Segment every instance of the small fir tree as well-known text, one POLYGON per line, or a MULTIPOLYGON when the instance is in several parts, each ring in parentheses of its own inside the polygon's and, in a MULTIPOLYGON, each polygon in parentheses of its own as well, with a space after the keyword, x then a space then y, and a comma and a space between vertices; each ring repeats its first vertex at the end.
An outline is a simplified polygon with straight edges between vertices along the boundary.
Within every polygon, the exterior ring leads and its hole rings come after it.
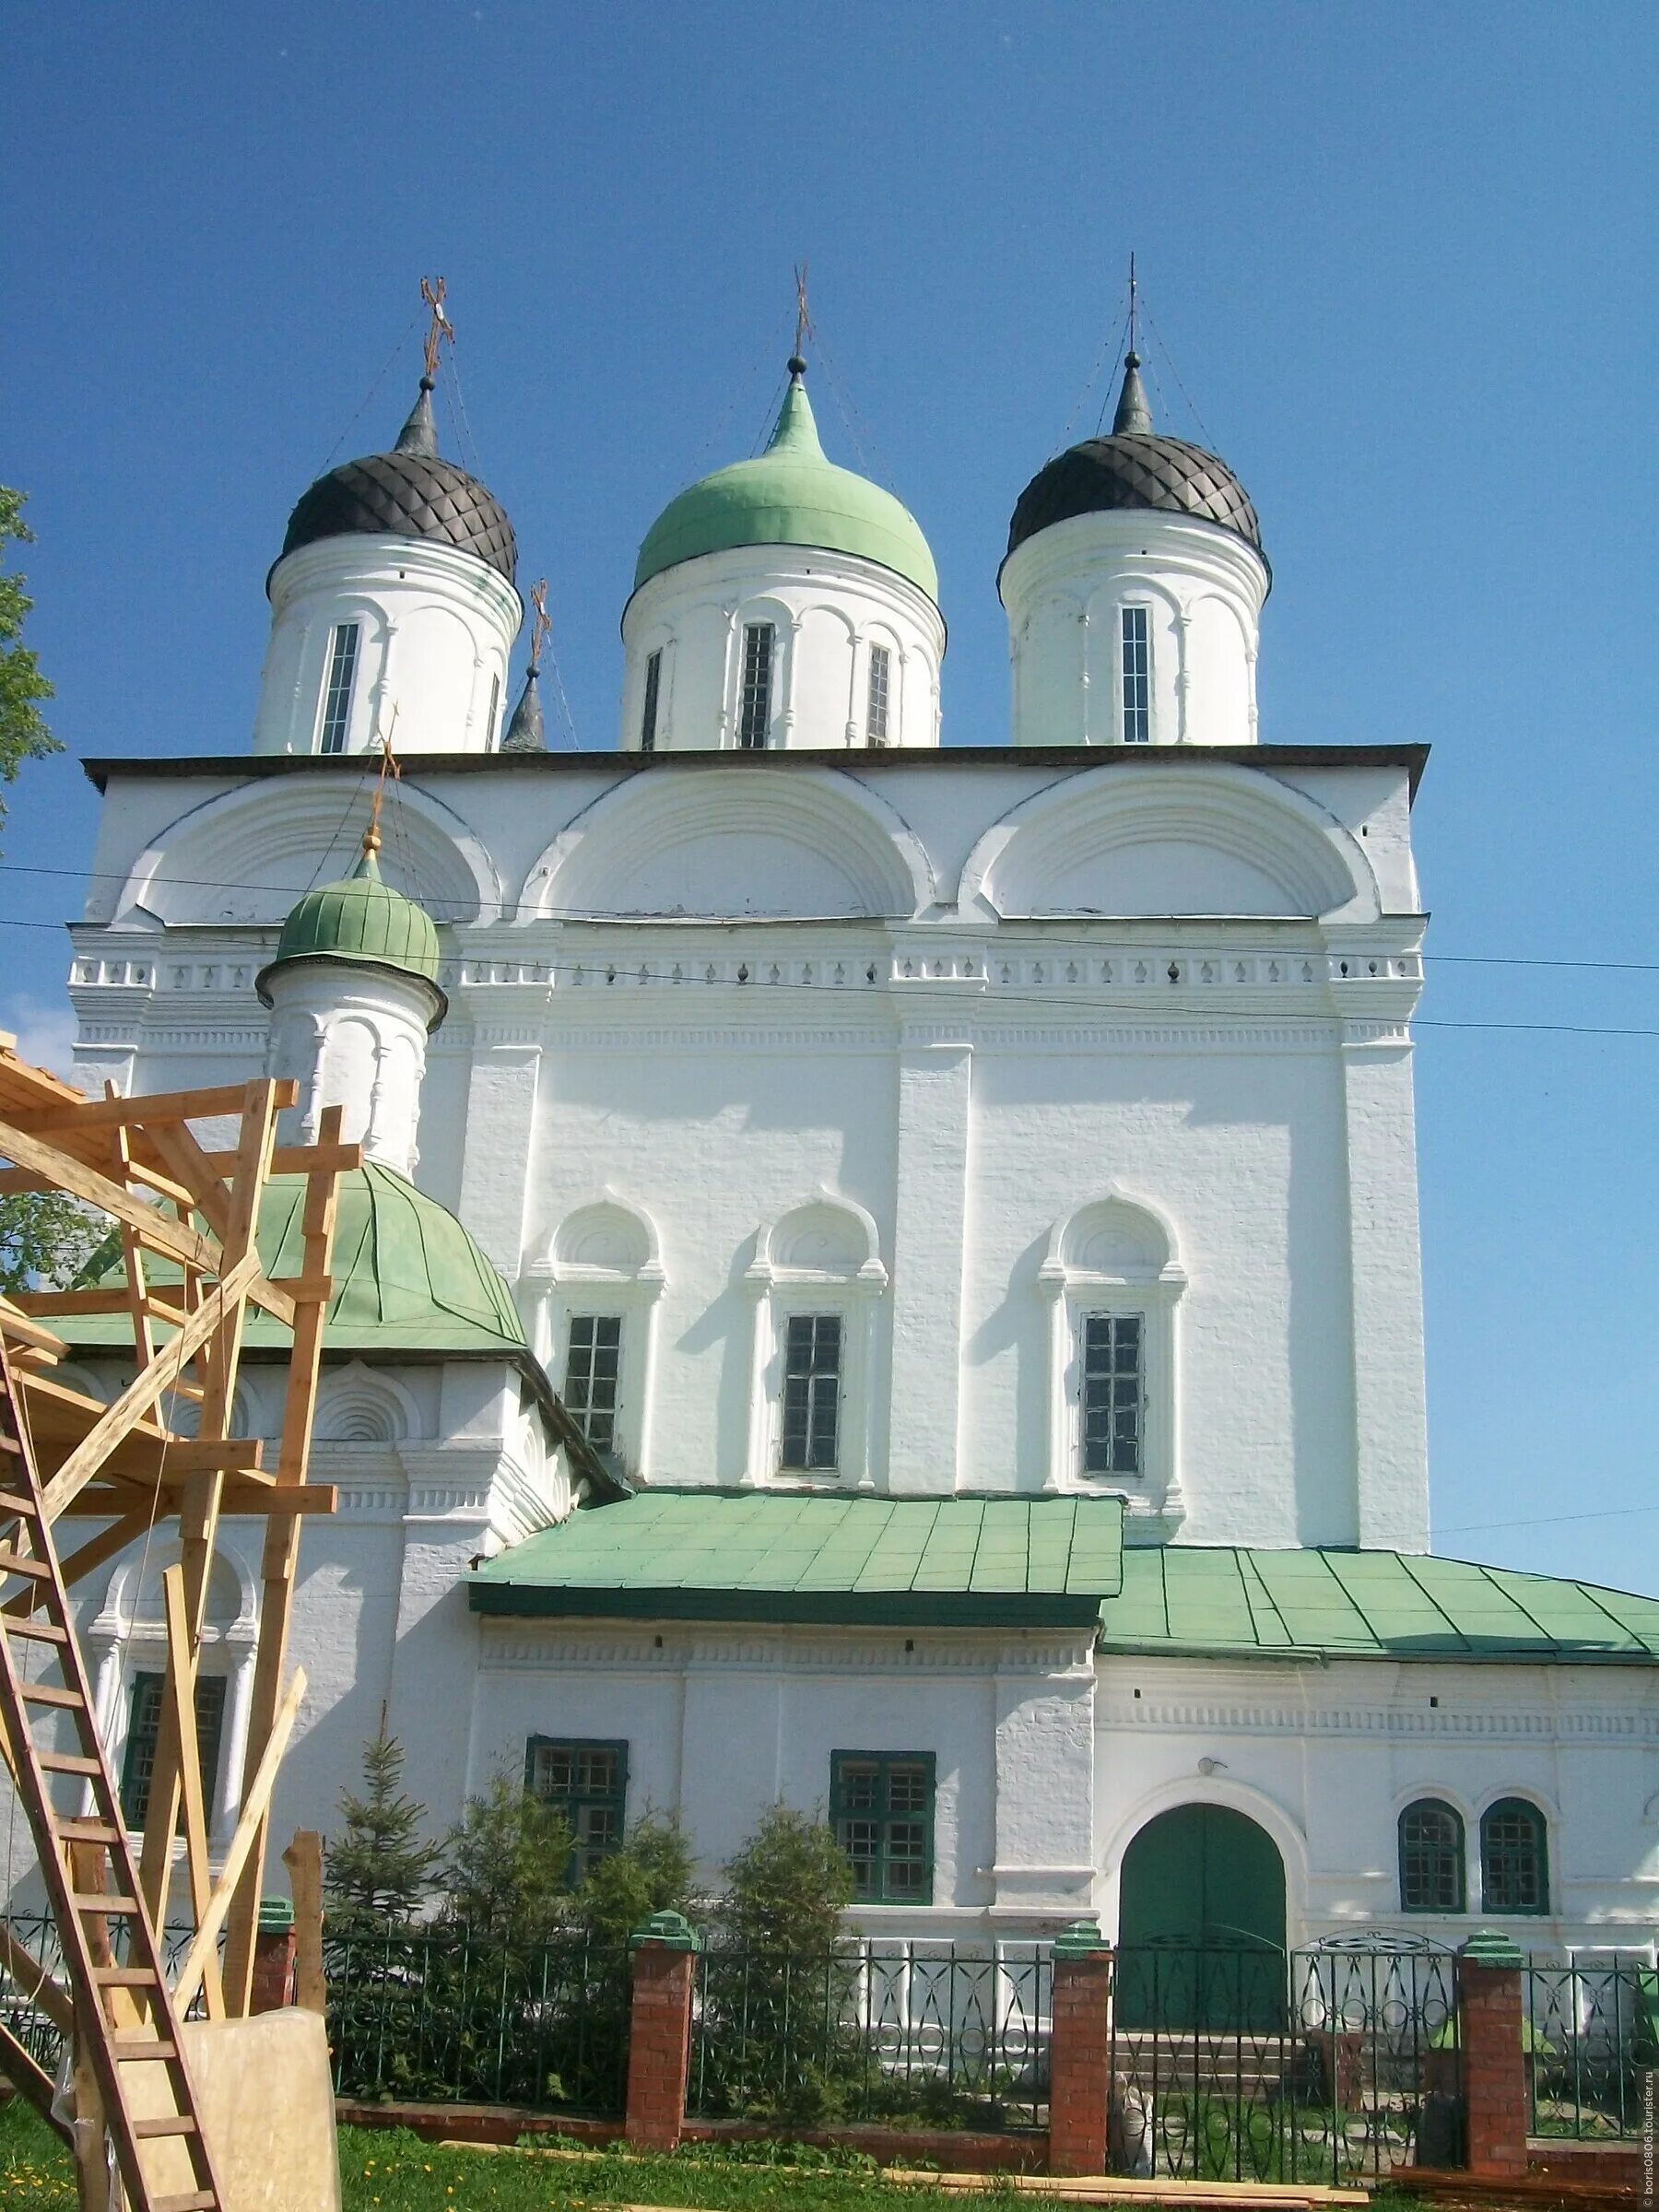
POLYGON ((399 1742, 382 1731, 363 1750, 364 1794, 343 1793, 339 1801, 342 1832, 325 1845, 324 1897, 334 1926, 345 1933, 369 1933, 410 1924, 431 1890, 441 1856, 441 1846, 420 1838, 427 1807, 401 1793, 405 1756, 399 1742))
POLYGON ((530 1792, 504 1770, 496 1771, 484 1793, 467 1799, 461 1823, 452 1831, 447 1843, 445 1917, 475 1936, 527 1943, 547 1941, 563 1923, 570 1901, 570 1865, 574 1838, 564 1814, 530 1792))
POLYGON ((719 1905, 719 1919, 728 1940, 735 1947, 758 1952, 820 1959, 830 1956, 843 1933, 841 1915, 853 1903, 854 1885, 852 1865, 828 1822, 818 1814, 805 1814, 780 1803, 772 1806, 725 1869, 727 1889, 719 1905))
POLYGON ((647 1811, 629 1830, 622 1843, 594 1861, 573 1900, 572 1919, 597 1945, 621 1944, 654 1912, 669 1909, 689 1915, 695 1902, 695 1865, 691 1847, 677 1818, 647 1811))

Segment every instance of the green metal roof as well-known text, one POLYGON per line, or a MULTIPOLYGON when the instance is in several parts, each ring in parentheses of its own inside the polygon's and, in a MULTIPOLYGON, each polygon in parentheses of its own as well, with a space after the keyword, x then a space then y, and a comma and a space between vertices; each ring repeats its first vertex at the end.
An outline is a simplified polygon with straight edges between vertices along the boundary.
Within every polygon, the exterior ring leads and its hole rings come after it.
POLYGON ((374 852, 366 850, 349 877, 308 891, 294 906, 284 924, 275 958, 257 980, 260 995, 269 1005, 265 981, 276 967, 292 960, 324 959, 390 968, 418 976, 437 988, 439 947, 435 924, 420 906, 383 881, 374 852))
POLYGON ((1122 1506, 1113 1499, 891 1499, 820 1494, 654 1490, 576 1514, 491 1559, 469 1576, 470 1604, 479 1613, 891 1626, 1092 1628, 1123 1574, 1122 1506))
POLYGON ((1172 1547, 1127 1551, 1122 1590, 1102 1606, 1101 1648, 1108 1651, 1197 1655, 1451 1658, 1652 1662, 1659 1659, 1659 1599, 1442 1558, 1384 1551, 1172 1547))
POLYGON ((877 563, 907 578, 937 604, 937 571, 929 547, 914 519, 897 499, 877 485, 829 461, 823 452, 801 376, 793 372, 773 434, 763 454, 723 468, 683 489, 665 508, 645 537, 637 563, 634 589, 671 566, 702 555, 745 546, 784 544, 844 552, 877 563))
MULTIPOLYGON (((376 1162, 342 1173, 324 1349, 329 1352, 491 1354, 525 1363, 530 1358, 523 1326, 505 1282, 454 1215, 391 1170, 376 1162)), ((264 1270, 273 1276, 299 1274, 302 1260, 301 1220, 306 1182, 301 1176, 272 1176, 262 1203, 257 1241, 264 1270)), ((131 1324, 124 1314, 65 1318, 59 1333, 76 1345, 132 1347, 131 1324)), ((276 1319, 251 1309, 243 1339, 250 1347, 288 1347, 292 1335, 276 1319)), ((100 1285, 120 1282, 124 1269, 117 1244, 100 1253, 84 1279, 100 1285)), ((147 1274, 159 1284, 180 1278, 177 1266, 158 1258, 147 1262, 147 1274)))

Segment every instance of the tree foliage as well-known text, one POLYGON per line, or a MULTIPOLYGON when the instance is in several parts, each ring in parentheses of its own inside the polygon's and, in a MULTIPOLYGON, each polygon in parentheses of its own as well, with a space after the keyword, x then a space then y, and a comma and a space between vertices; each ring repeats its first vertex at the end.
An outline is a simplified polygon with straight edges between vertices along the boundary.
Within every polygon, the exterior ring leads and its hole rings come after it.
POLYGON ((726 1888, 717 1912, 728 1941, 754 1952, 826 1959, 842 1935, 841 1914, 853 1900, 853 1867, 829 1823, 818 1814, 806 1814, 780 1803, 772 1806, 725 1868, 726 1888))
POLYGON ((571 1902, 572 1920, 598 1944, 621 1944, 656 1912, 671 1910, 690 1915, 696 1900, 695 1864, 691 1847, 677 1818, 648 1811, 634 1823, 618 1847, 605 1853, 592 1865, 571 1902))
MULTIPOLYGON (((10 545, 31 542, 33 535, 21 518, 26 494, 0 485, 0 782, 13 782, 25 759, 62 750, 61 744, 52 734, 41 711, 41 702, 53 695, 53 687, 41 672, 35 653, 20 641, 25 619, 33 606, 22 573, 6 565, 10 545)), ((4 820, 5 806, 0 801, 0 820, 4 820)))
POLYGON ((470 1797, 447 1843, 445 1917, 477 1937, 530 1943, 547 1941, 563 1923, 570 1900, 569 1867, 573 1840, 569 1823, 559 1810, 528 1791, 504 1769, 496 1771, 483 1793, 470 1797))
POLYGON ((427 1807, 401 1793, 405 1756, 399 1741, 382 1731, 363 1750, 364 1794, 343 1793, 338 1802, 343 1831, 326 1844, 324 1896, 332 1926, 341 1934, 370 1933, 409 1924, 432 1889, 441 1859, 441 1847, 421 1837, 427 1807))
POLYGON ((62 1192, 35 1192, 0 1195, 0 1292, 10 1293, 29 1288, 62 1288, 71 1284, 88 1262, 108 1230, 107 1219, 62 1192))

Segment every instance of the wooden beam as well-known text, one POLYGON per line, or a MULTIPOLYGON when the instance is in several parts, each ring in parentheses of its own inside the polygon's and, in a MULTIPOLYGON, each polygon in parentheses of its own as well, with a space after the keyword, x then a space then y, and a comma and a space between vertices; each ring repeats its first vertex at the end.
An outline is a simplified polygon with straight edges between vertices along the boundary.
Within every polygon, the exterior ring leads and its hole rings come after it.
POLYGON ((130 1191, 58 1147, 0 1121, 0 1153, 25 1169, 49 1179, 49 1182, 138 1230, 151 1247, 217 1275, 222 1256, 217 1240, 206 1237, 134 1195, 130 1191))
MULTIPOLYGON (((163 1688, 178 1738, 186 1849, 186 1868, 194 1917, 199 1928, 208 1910, 212 1889, 206 1812, 203 1795, 200 1754, 195 1711, 196 1656, 188 1630, 182 1567, 174 1563, 163 1571, 163 1588, 167 1661, 163 1688)), ((204 1995, 208 2018, 225 2018, 225 2000, 216 1951, 204 1963, 204 1995)))
POLYGON ((234 1310, 259 1269, 257 1253, 246 1253, 219 1282, 182 1331, 172 1337, 111 1406, 44 1488, 46 1518, 53 1519, 98 1471, 131 1426, 175 1380, 183 1366, 222 1324, 227 1309, 234 1310))
POLYGON ((0 1963, 18 1987, 18 1994, 25 2004, 36 2006, 64 2035, 73 2035, 75 2024, 73 2000, 69 1993, 57 1983, 45 1967, 11 1934, 9 1925, 0 1920, 0 1963))
POLYGON ((55 1358, 62 1358, 69 1349, 65 1342, 29 1315, 25 1309, 9 1299, 0 1295, 0 1324, 6 1334, 30 1348, 48 1351, 55 1358))
POLYGON ((296 1938, 295 2003, 298 2007, 326 2016, 326 1987, 322 1940, 323 1922, 322 1889, 322 1836, 315 1830, 299 1830, 281 1856, 289 1875, 296 1938))
POLYGON ((53 2114, 57 2086, 52 2077, 47 2075, 9 2026, 0 2019, 0 2072, 42 2117, 56 2135, 73 2149, 76 2142, 71 2126, 53 2114))
MULTIPOLYGON (((239 1114, 245 1109, 246 1086, 240 1084, 84 1100, 78 1094, 60 1105, 16 1116, 18 1125, 33 1133, 136 1124, 176 1124, 189 1120, 239 1114)), ((300 1087, 293 1079, 278 1079, 274 1087, 277 1110, 297 1104, 300 1087)))
MULTIPOLYGON (((320 1143, 309 1146, 276 1145, 272 1155, 271 1173, 288 1175, 307 1175, 321 1171, 347 1172, 363 1165, 363 1147, 358 1143, 320 1143)), ((219 1172, 229 1172, 235 1157, 233 1153, 210 1149, 203 1151, 205 1159, 219 1172)))
POLYGON ((247 1794, 211 1900, 182 1964, 174 1988, 174 2003, 180 2018, 185 2014, 202 1983, 206 1959, 215 1952, 220 1928, 229 1911, 244 1865, 263 1828, 280 1760, 297 1716, 307 1681, 303 1670, 296 1667, 247 1794))

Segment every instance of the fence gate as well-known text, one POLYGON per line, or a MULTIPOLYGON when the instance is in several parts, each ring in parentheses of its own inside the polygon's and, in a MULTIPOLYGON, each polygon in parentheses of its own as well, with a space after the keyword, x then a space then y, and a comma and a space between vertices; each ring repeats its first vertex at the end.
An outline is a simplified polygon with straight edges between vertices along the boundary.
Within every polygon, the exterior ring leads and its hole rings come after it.
POLYGON ((1396 2164, 1457 2164, 1461 2134, 1453 1958, 1451 1953, 1403 1938, 1382 1948, 1374 1939, 1335 1941, 1302 1952, 1273 1952, 1260 1946, 1158 1944, 1120 1948, 1115 1961, 1112 2022, 1111 2164, 1116 2172, 1189 2179, 1331 2183, 1386 2175, 1396 2164))

